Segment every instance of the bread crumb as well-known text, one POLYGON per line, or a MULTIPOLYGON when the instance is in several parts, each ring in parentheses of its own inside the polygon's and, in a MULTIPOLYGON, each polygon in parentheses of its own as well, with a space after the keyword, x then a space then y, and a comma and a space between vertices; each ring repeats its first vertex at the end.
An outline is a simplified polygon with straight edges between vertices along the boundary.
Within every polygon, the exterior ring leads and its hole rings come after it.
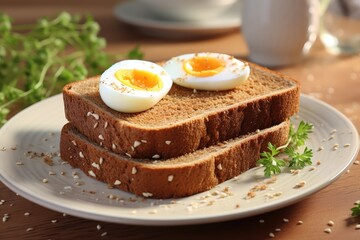
POLYGON ((343 147, 345 147, 343 148, 351 146, 351 144, 347 143, 346 145, 345 143, 343 147))
POLYGON ((41 181, 44 183, 48 183, 48 179, 45 178, 41 181))
POLYGON ((323 146, 320 146, 317 151, 321 151, 325 148, 323 146))
POLYGON ((316 165, 320 166, 318 165, 321 165, 321 163, 322 162, 318 161, 317 160, 316 165))

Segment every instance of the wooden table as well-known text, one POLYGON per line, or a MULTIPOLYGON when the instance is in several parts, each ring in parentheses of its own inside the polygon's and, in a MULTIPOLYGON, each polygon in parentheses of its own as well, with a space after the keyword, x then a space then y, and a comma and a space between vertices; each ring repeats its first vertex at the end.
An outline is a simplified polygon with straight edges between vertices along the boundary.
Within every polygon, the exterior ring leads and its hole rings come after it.
MULTIPOLYGON (((332 184, 324 189, 296 204, 268 213, 244 219, 203 225, 163 227, 135 226, 109 223, 88 220, 70 216, 41 207, 19 196, 0 183, 0 200, 6 200, 0 207, 0 218, 6 213, 11 216, 6 222, 0 222, 0 239, 97 239, 106 234, 103 239, 268 239, 270 231, 275 233, 275 239, 360 239, 360 230, 355 230, 356 224, 360 224, 360 218, 355 219, 350 217, 350 209, 355 201, 360 199, 360 166, 354 164, 349 171, 332 184), (323 232, 330 220, 335 223, 330 234, 323 232), (259 223, 260 219, 264 219, 265 223, 259 223), (100 230, 96 229, 98 225, 102 226, 100 230), (23 216, 27 211, 30 216, 23 216), (290 222, 283 222, 284 217, 290 222), (25 231, 31 227, 33 231, 25 231), (282 231, 274 231, 277 227, 282 231), (301 226, 296 223, 302 221, 301 226)), ((126 52, 138 43, 145 54, 145 59, 154 60, 166 59, 176 55, 191 52, 209 51, 220 52, 246 57, 247 53, 246 45, 240 32, 235 31, 226 35, 213 38, 190 41, 161 39, 145 36, 130 27, 118 22, 113 16, 112 11, 116 0, 100 1, 92 0, 87 2, 84 6, 74 1, 58 1, 55 5, 39 0, 28 1, 14 0, 3 0, 0 4, 0 11, 4 11, 16 19, 16 23, 32 22, 39 16, 55 14, 62 10, 67 10, 71 12, 91 13, 100 24, 102 28, 101 34, 108 39, 108 46, 107 51, 116 52, 126 52)), ((302 84, 302 92, 320 99, 334 106, 350 118, 359 130, 360 128, 360 87, 360 56, 336 57, 325 52, 321 44, 317 42, 308 57, 302 62, 296 65, 281 68, 277 69, 300 80, 302 84)))

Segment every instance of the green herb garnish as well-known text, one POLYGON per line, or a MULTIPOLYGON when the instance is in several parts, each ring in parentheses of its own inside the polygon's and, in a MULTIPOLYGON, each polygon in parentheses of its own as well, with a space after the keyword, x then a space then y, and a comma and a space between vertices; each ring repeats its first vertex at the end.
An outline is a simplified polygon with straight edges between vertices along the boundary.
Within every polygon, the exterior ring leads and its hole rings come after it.
POLYGON ((117 59, 124 58, 141 59, 143 55, 137 46, 128 53, 116 56, 107 53, 103 51, 106 45, 106 40, 98 35, 100 29, 99 24, 90 17, 82 17, 63 12, 53 19, 43 18, 39 19, 36 24, 24 25, 13 25, 9 16, 0 12, 0 127, 4 124, 9 112, 14 108, 18 109, 38 101, 60 91, 66 83, 102 73, 107 68, 117 59))
POLYGON ((286 144, 282 146, 276 148, 273 144, 269 143, 267 148, 269 150, 260 154, 261 158, 257 162, 263 166, 264 166, 264 175, 269 178, 271 175, 281 173, 281 168, 287 165, 292 169, 301 169, 308 165, 312 163, 311 159, 313 155, 312 150, 305 147, 304 151, 299 153, 299 148, 304 145, 308 137, 309 133, 311 133, 313 127, 311 124, 301 121, 296 131, 291 123, 290 127, 289 138, 286 144), (288 158, 286 162, 284 159, 278 157, 282 150, 288 158))
POLYGON ((355 203, 355 207, 351 208, 352 213, 351 215, 355 217, 359 217, 360 215, 360 201, 359 201, 355 203))

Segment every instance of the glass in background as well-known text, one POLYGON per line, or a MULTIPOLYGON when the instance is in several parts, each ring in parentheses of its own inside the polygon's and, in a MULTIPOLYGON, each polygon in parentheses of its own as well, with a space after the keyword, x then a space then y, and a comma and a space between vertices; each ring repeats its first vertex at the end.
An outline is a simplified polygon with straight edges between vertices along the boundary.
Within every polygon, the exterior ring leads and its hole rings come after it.
POLYGON ((321 5, 322 15, 320 33, 320 38, 326 48, 330 53, 342 55, 355 54, 360 52, 360 0, 322 0, 321 5))

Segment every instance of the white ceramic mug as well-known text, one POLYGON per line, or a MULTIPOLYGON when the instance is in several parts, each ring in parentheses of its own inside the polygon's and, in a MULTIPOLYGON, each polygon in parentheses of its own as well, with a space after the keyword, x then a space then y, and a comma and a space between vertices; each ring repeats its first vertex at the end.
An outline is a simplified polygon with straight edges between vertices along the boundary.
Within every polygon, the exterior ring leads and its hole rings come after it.
POLYGON ((249 60, 268 67, 277 67, 296 63, 300 61, 309 50, 316 39, 319 23, 319 4, 317 0, 244 0, 241 14, 242 18, 242 31, 249 49, 249 60))

